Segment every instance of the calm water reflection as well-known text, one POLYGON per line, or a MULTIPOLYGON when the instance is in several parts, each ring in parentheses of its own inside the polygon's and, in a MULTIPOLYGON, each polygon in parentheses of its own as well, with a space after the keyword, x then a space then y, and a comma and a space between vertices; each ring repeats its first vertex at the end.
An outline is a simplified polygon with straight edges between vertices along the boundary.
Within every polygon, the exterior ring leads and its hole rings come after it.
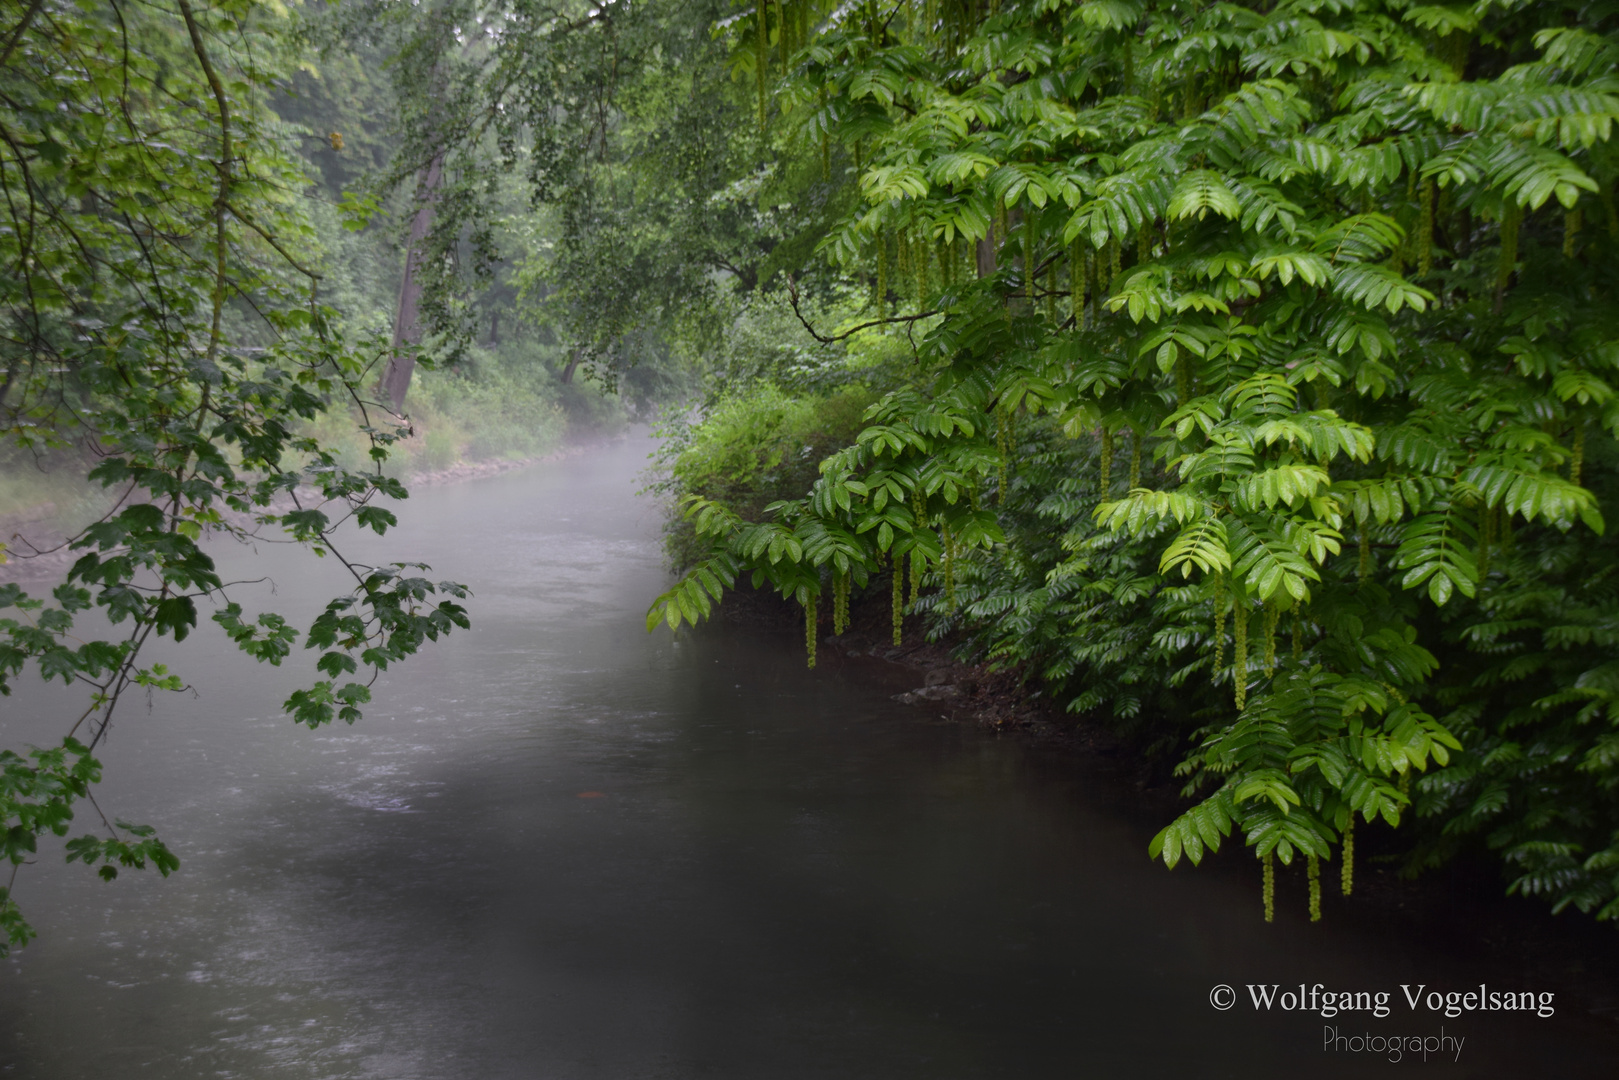
MULTIPOLYGON (((172 880, 132 874, 108 887, 50 857, 24 872, 17 891, 42 937, 0 969, 0 1069, 25 1077, 469 1078, 805 1078, 1370 1075, 1392 1068, 1377 1055, 1322 1054, 1322 1031, 1463 1035, 1461 1061, 1402 1062, 1454 1076, 1611 1076, 1615 1043, 1572 1001, 1552 1020, 1411 1016, 1400 1003, 1387 1021, 1216 1012, 1207 1002, 1214 984, 1322 982, 1338 990, 1512 982, 1511 974, 1473 966, 1286 913, 1274 928, 1260 924, 1253 874, 1164 872, 1143 857, 1153 822, 1132 817, 1106 782, 1012 740, 921 720, 871 685, 805 669, 794 642, 723 631, 677 641, 641 629, 646 602, 663 587, 656 508, 634 494, 648 444, 637 439, 520 474, 419 493, 391 546, 475 587, 474 625, 388 676, 361 725, 308 733, 278 715, 292 674, 246 663, 206 631, 170 658, 200 689, 129 709, 106 753, 108 811, 158 825, 185 863, 172 880)), ((278 549, 222 553, 236 577, 273 579, 239 591, 245 605, 308 612, 342 582, 335 571, 278 549)), ((57 700, 36 689, 0 703, 5 745, 51 737, 57 700)))

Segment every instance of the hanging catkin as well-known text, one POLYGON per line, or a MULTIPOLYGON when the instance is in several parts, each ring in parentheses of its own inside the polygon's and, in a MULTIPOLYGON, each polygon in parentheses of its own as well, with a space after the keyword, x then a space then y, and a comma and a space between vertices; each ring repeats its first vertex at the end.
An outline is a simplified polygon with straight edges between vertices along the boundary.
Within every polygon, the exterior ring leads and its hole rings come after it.
POLYGON ((927 242, 925 233, 918 235, 913 251, 916 292, 916 311, 920 313, 925 310, 925 303, 932 290, 930 281, 931 247, 927 242))
POLYGON ((1321 921, 1321 888, 1319 858, 1311 853, 1307 858, 1307 874, 1309 885, 1309 901, 1310 921, 1315 922, 1321 921))
POLYGON ((823 85, 820 90, 820 105, 822 114, 820 118, 821 134, 821 151, 823 174, 823 178, 830 183, 831 173, 830 126, 826 115, 827 109, 827 97, 826 90, 823 85))
POLYGON ((816 666, 817 626, 818 617, 817 612, 818 593, 811 592, 804 602, 805 618, 805 635, 808 667, 812 669, 816 666))
POLYGON ((1420 194, 1421 220, 1418 235, 1417 253, 1418 277, 1425 277, 1432 269, 1432 244, 1434 227, 1435 193, 1435 181, 1427 180, 1421 185, 1420 194))
POLYGON ((1225 639, 1226 605, 1228 598, 1224 574, 1216 573, 1214 577, 1213 607, 1214 611, 1214 640, 1215 648, 1212 667, 1212 674, 1216 679, 1223 665, 1225 639))
POLYGON ((1239 595, 1234 598, 1233 613, 1233 676, 1236 708, 1240 712, 1244 710, 1247 696, 1248 650, 1248 640, 1247 627, 1249 611, 1247 601, 1239 595))
POLYGON ((1522 207, 1509 197, 1504 205, 1500 228, 1501 251, 1497 268, 1495 310, 1500 313, 1504 296, 1517 262, 1519 233, 1522 217, 1522 207))
POLYGON ((1576 253, 1578 236, 1583 223, 1582 208, 1577 204, 1575 207, 1565 212, 1563 254, 1565 258, 1573 259, 1576 253))
POLYGON ((764 2, 759 2, 756 12, 757 28, 755 61, 758 104, 758 119, 761 132, 765 131, 767 124, 766 99, 766 71, 768 63, 768 33, 766 8, 764 2))
POLYGON ((1136 261, 1138 265, 1145 263, 1151 259, 1152 239, 1152 233, 1151 222, 1143 224, 1137 235, 1136 261))
POLYGON ((1346 897, 1352 895, 1353 881, 1354 853, 1354 814, 1352 809, 1343 832, 1342 851, 1341 885, 1342 895, 1346 897))
POLYGON ((1071 296, 1071 314, 1077 328, 1082 328, 1084 324, 1085 284, 1086 277, 1084 252, 1078 239, 1070 246, 1069 265, 1071 296))
POLYGON ((1191 400, 1193 393, 1192 375, 1189 358, 1181 355, 1175 366, 1176 390, 1179 404, 1183 405, 1191 400))
POLYGON ((904 578, 902 557, 895 556, 893 567, 891 592, 892 640, 895 647, 902 646, 902 637, 904 610, 904 578))
MULTIPOLYGON (((911 601, 913 605, 918 599, 922 582, 925 556, 919 548, 913 548, 910 558, 910 571, 911 601)), ((925 500, 919 485, 913 492, 912 509, 916 529, 919 533, 925 524, 925 500)))
POLYGON ((1009 479, 1009 459, 1011 446, 1013 411, 1003 405, 997 407, 997 446, 998 454, 997 505, 1004 505, 1009 479))
POLYGON ((1132 491, 1140 487, 1143 443, 1143 437, 1141 433, 1132 431, 1131 436, 1132 449, 1128 488, 1132 491))
POLYGON ((1112 460, 1114 454, 1113 437, 1111 432, 1104 427, 1101 434, 1099 491, 1102 499, 1107 499, 1110 493, 1112 460))
POLYGON ((876 233, 877 255, 877 283, 876 318, 886 318, 888 257, 886 233, 880 229, 876 233))
POLYGON ((782 76, 786 77, 789 73, 789 64, 790 42, 787 22, 785 12, 785 0, 777 0, 777 11, 778 33, 781 48, 780 53, 782 76))
POLYGON ((1264 617, 1263 627, 1264 639, 1263 661, 1266 678, 1273 678, 1275 673, 1276 655, 1276 639, 1280 610, 1277 604, 1268 602, 1263 605, 1264 617))
POLYGON ((1274 921, 1274 904, 1275 882, 1274 859, 1273 853, 1268 852, 1262 856, 1262 894, 1265 922, 1270 923, 1274 921))
POLYGON ((1571 483, 1577 486, 1581 484, 1581 477, 1585 452, 1585 426, 1582 418, 1576 421, 1569 467, 1569 478, 1571 483))
POLYGON ((1094 327, 1099 319, 1101 309, 1100 266, 1102 254, 1100 251, 1091 251, 1086 254, 1085 264, 1086 272, 1086 289, 1089 299, 1089 324, 1094 327))
POLYGON ((1110 292, 1114 286, 1121 272, 1121 257, 1122 243, 1115 237, 1110 243, 1110 257, 1108 287, 1110 292))
POLYGON ((1023 235, 1023 273, 1025 284, 1025 293, 1032 307, 1035 296, 1035 286, 1037 273, 1035 235, 1035 222, 1032 204, 1025 212, 1022 229, 1023 235))
MULTIPOLYGON (((897 280, 895 292, 903 298, 908 290, 911 273, 911 254, 910 233, 908 229, 900 229, 896 235, 896 259, 895 272, 897 280)), ((903 307, 903 299, 899 305, 903 307)))
POLYGON ((835 569, 832 573, 832 635, 839 636, 848 628, 848 586, 850 586, 850 574, 835 569))

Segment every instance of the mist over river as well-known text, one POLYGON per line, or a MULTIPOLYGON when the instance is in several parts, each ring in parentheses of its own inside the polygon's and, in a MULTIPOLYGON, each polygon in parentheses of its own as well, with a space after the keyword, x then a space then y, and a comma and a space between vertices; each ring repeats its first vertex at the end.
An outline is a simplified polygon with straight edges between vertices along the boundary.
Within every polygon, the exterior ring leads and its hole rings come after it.
MULTIPOLYGON (((980 732, 890 700, 893 688, 832 664, 806 672, 801 640, 718 626, 678 637, 643 630, 645 608, 667 585, 657 504, 637 494, 651 441, 640 434, 582 455, 471 483, 421 490, 399 507, 400 529, 354 546, 372 558, 420 559, 472 588, 472 624, 384 676, 361 723, 306 731, 280 714, 280 701, 313 670, 301 648, 281 670, 247 660, 207 620, 191 640, 157 650, 197 691, 128 701, 104 750, 106 813, 155 825, 183 862, 175 877, 127 871, 110 886, 50 848, 18 877, 16 895, 41 937, 0 965, 0 1075, 52 1079, 154 1077, 606 1080, 1360 1076, 1417 1070, 1453 1077, 1614 1076, 1616 1027, 1562 985, 1347 925, 1330 893, 1326 922, 1309 924, 1300 897, 1284 892, 1276 924, 1263 924, 1252 859, 1168 872, 1144 855, 1159 818, 1132 806, 1120 784, 1019 737, 980 732), (1554 1013, 1412 1009, 1401 986, 1473 993, 1552 992, 1554 1013), (1389 994, 1388 1016, 1303 1005, 1285 1011, 1279 994, 1321 990, 1389 994), (1436 1051, 1388 1048, 1392 1037, 1454 1040, 1436 1051), (1279 987, 1269 1008, 1256 1008, 1248 984, 1279 987)), ((345 585, 341 568, 292 548, 213 545, 227 580, 267 579, 230 590, 249 612, 280 610, 301 626, 345 585)), ((4 745, 56 741, 76 697, 30 683, 0 703, 4 745)))

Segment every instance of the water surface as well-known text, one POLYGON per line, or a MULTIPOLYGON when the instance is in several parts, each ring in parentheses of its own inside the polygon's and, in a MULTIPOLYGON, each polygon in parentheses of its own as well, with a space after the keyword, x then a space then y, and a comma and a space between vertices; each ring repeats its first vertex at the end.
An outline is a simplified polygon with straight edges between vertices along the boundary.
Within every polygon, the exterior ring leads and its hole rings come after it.
MULTIPOLYGON (((649 444, 641 438, 499 478, 418 492, 384 549, 472 585, 474 624, 384 677, 362 723, 307 732, 277 707, 308 664, 276 670, 243 659, 209 626, 167 656, 198 692, 129 703, 105 751, 107 813, 156 824, 184 862, 175 878, 129 873, 108 886, 49 852, 19 878, 17 894, 42 936, 0 967, 0 1071, 40 1079, 144 1077, 627 1080, 967 1077, 1361 1076, 1417 1068, 1458 1076, 1612 1076, 1616 1042, 1583 1003, 1560 991, 1556 1017, 1411 1014, 1398 986, 1525 988, 1519 974, 1334 922, 1310 925, 1291 896, 1275 926, 1260 921, 1253 863, 1169 874, 1143 857, 1155 822, 1106 779, 1027 743, 950 724, 888 699, 892 689, 833 666, 806 673, 797 641, 726 629, 677 639, 641 628, 647 601, 665 587, 657 507, 635 493, 649 444), (1244 983, 1305 983, 1396 994, 1388 1019, 1254 1012, 1244 983), (1460 1060, 1322 1050, 1324 1026, 1345 1034, 1462 1036, 1460 1060), (1208 996, 1222 982, 1239 988, 1238 1007, 1218 1012, 1208 996)), ((230 576, 269 580, 232 590, 245 607, 308 615, 343 586, 340 568, 283 548, 217 550, 230 576)), ((3 745, 52 739, 68 701, 33 687, 0 704, 3 745)))

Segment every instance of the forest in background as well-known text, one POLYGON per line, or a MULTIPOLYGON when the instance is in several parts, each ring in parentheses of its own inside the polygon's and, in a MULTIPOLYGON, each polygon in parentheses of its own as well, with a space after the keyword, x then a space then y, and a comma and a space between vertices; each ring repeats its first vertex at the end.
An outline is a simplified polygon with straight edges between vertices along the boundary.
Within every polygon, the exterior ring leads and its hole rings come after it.
MULTIPOLYGON (((1178 761, 1188 807, 1151 845, 1169 867, 1236 842, 1253 853, 1269 918, 1276 861, 1306 863, 1316 917, 1325 876, 1351 894, 1357 831, 1392 829, 1412 873, 1468 853, 1498 859, 1508 889, 1603 918, 1619 917, 1619 558, 1602 516, 1614 493, 1615 270, 1619 25, 1602 4, 1070 0, 389 2, 169 4, 88 10, 39 0, 1 29, 6 133, 0 155, 8 201, 4 422, 9 454, 94 456, 93 482, 121 495, 74 541, 84 553, 49 601, 7 587, 0 678, 29 668, 88 687, 91 705, 61 747, 5 758, 12 863, 66 824, 95 777, 94 738, 127 688, 184 685, 137 660, 146 636, 189 633, 201 598, 224 602, 214 619, 252 655, 279 664, 299 631, 228 603, 195 541, 202 529, 274 531, 336 553, 344 520, 385 532, 402 473, 467 456, 532 455, 564 429, 665 405, 662 487, 677 508, 669 547, 684 576, 649 612, 648 627, 693 624, 744 582, 802 607, 809 663, 859 591, 889 599, 898 643, 906 616, 1039 684, 1074 715, 1125 733, 1144 756, 1178 761), (132 629, 122 641, 74 645, 72 615, 96 606, 132 629)), ((310 725, 358 717, 372 675, 466 618, 409 564, 366 568, 307 633, 322 677, 286 702, 310 725)), ((164 859, 150 834, 112 824, 72 850, 107 871, 164 859)), ((3 909, 13 942, 27 939, 20 913, 3 909)))

